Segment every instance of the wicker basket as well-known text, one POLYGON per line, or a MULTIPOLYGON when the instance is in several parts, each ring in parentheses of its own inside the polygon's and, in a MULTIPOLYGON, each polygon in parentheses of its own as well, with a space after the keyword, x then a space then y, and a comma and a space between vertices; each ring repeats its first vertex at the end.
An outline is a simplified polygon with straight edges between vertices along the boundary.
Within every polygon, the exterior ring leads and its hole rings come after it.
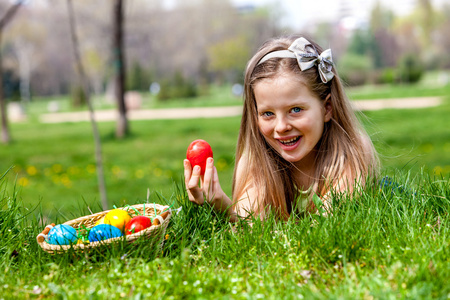
MULTIPOLYGON (((124 239, 130 243, 144 236, 148 239, 152 247, 156 245, 161 248, 167 226, 171 218, 172 212, 169 206, 163 206, 158 204, 149 203, 145 204, 141 204, 118 208, 126 211, 132 216, 138 215, 140 214, 151 218, 153 221, 151 226, 136 233, 119 237, 96 242, 88 242, 69 245, 56 245, 47 243, 46 236, 54 224, 48 225, 46 227, 36 238, 38 243, 43 250, 49 253, 60 253, 68 250, 71 248, 77 251, 84 251, 107 244, 113 243, 124 239)), ((76 229, 85 227, 88 228, 92 228, 96 222, 105 216, 110 210, 109 210, 89 215, 65 222, 64 224, 72 226, 76 229)))

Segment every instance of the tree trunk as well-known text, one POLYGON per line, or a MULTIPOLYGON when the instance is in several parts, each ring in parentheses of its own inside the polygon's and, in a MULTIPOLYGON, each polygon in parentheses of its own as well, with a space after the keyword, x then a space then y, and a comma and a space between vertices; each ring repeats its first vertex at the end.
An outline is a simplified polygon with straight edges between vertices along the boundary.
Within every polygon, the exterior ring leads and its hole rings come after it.
POLYGON ((96 169, 100 196, 103 209, 105 210, 109 209, 107 197, 106 187, 104 177, 103 167, 102 152, 101 141, 95 117, 94 111, 90 96, 88 83, 82 62, 79 50, 79 46, 78 39, 76 34, 76 30, 75 17, 73 9, 72 0, 67 0, 69 15, 70 30, 77 69, 78 80, 80 84, 83 89, 86 96, 86 101, 89 109, 91 125, 93 133, 95 148, 96 169))
POLYGON ((32 50, 28 44, 24 43, 19 43, 19 44, 16 50, 17 54, 17 59, 19 64, 20 84, 20 94, 22 103, 27 104, 31 101, 30 83, 31 79, 31 54, 32 50))
POLYGON ((2 143, 6 144, 10 142, 11 138, 9 132, 8 122, 7 117, 7 109, 6 100, 3 95, 3 74, 2 59, 1 50, 2 36, 3 30, 5 26, 13 17, 16 13, 20 7, 23 1, 19 1, 10 7, 4 16, 0 20, 0 106, 1 128, 1 139, 2 143))
POLYGON ((123 33, 124 14, 123 9, 123 0, 114 0, 113 19, 113 30, 114 40, 113 45, 114 53, 115 85, 115 94, 118 110, 118 117, 116 129, 116 138, 123 138, 129 134, 129 128, 127 116, 127 111, 124 94, 125 94, 125 61, 124 56, 123 33))
POLYGON ((2 28, 0 28, 0 102, 1 124, 1 139, 2 143, 7 144, 10 142, 11 138, 9 133, 9 129, 7 117, 7 111, 6 99, 4 99, 3 92, 3 72, 2 61, 1 48, 2 32, 2 28))

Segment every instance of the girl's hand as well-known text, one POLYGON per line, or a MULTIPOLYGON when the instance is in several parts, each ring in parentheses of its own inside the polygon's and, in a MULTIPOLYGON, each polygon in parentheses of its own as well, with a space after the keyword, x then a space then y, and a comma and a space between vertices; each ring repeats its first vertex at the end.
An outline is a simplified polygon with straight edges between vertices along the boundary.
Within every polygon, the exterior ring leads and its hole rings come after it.
POLYGON ((223 193, 218 178, 217 171, 213 164, 213 158, 208 158, 206 164, 205 173, 202 177, 200 174, 201 170, 200 166, 196 166, 195 165, 193 169, 188 159, 184 159, 184 171, 185 183, 189 198, 189 200, 199 205, 203 205, 204 201, 212 202, 214 198, 221 197, 223 193))
POLYGON ((214 208, 216 210, 227 213, 233 221, 235 218, 235 214, 231 210, 231 205, 232 203, 230 199, 223 191, 220 185, 217 170, 214 165, 214 160, 210 156, 207 160, 204 176, 200 176, 200 167, 196 166, 192 167, 188 159, 184 159, 184 170, 185 184, 190 201, 202 206, 205 201, 209 202, 214 208))

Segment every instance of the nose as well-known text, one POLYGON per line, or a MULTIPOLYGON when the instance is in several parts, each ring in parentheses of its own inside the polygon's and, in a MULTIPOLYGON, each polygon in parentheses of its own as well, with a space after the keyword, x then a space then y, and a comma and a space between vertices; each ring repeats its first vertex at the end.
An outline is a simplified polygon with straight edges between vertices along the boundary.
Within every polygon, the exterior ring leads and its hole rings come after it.
POLYGON ((280 133, 286 132, 292 129, 292 127, 287 118, 283 116, 281 116, 277 118, 277 122, 276 125, 275 130, 280 133))

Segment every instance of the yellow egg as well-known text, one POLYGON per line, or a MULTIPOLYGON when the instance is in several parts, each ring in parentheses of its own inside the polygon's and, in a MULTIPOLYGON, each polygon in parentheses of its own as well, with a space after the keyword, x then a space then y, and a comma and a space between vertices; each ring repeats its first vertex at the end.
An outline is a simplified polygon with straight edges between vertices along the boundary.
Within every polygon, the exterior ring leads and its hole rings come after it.
POLYGON ((104 224, 109 224, 118 228, 122 231, 124 231, 126 224, 131 220, 131 216, 125 211, 120 209, 113 209, 105 215, 104 220, 104 224))
POLYGON ((94 226, 96 226, 100 224, 104 224, 104 221, 105 217, 103 217, 97 221, 94 226))

